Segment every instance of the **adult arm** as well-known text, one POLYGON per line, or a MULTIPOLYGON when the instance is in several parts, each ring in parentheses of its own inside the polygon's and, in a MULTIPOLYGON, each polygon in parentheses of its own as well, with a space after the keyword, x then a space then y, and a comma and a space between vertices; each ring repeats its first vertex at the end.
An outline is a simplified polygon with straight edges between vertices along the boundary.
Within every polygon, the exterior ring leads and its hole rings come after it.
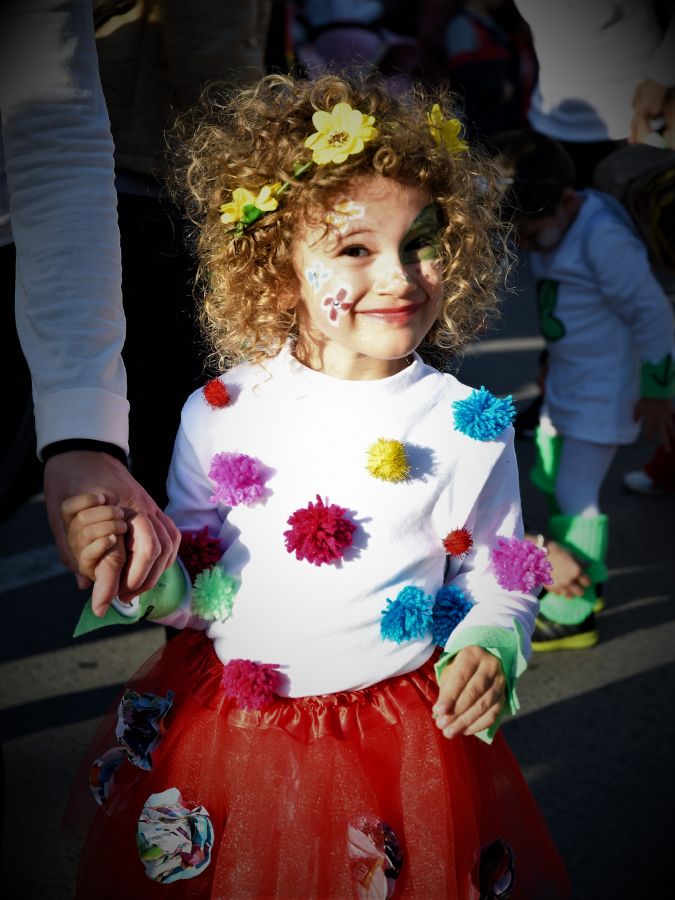
POLYGON ((147 589, 176 554, 178 532, 121 463, 128 451, 128 409, 125 374, 121 356, 125 327, 121 296, 121 269, 111 137, 97 69, 91 6, 88 0, 16 0, 4 11, 0 55, 0 109, 12 232, 17 252, 16 313, 18 332, 32 375, 39 455, 47 448, 59 450, 45 464, 45 496, 49 518, 61 559, 75 572, 75 564, 66 544, 60 513, 61 503, 73 493, 102 493, 127 505, 130 521, 126 550, 119 545, 109 558, 109 574, 97 588, 101 604, 108 605, 118 586, 123 592, 147 589), (104 451, 104 444, 112 445, 112 455, 104 451))

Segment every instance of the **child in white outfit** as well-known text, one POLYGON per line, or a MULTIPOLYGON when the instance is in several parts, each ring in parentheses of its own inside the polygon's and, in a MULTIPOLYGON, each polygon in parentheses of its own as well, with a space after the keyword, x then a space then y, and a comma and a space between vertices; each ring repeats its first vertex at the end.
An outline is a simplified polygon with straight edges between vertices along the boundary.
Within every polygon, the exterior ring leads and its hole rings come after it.
POLYGON ((587 564, 587 573, 593 583, 582 597, 568 598, 548 593, 543 598, 532 645, 538 650, 591 647, 598 639, 593 613, 599 585, 605 582, 608 520, 599 507, 599 491, 618 446, 635 441, 643 422, 648 438, 658 434, 668 443, 675 441, 671 409, 675 386, 672 308, 649 266, 646 247, 633 228, 627 213, 612 197, 593 190, 575 191, 573 164, 559 143, 532 130, 503 133, 497 140, 506 177, 512 188, 509 203, 521 247, 528 252, 536 281, 540 328, 547 342, 548 354, 544 411, 537 434, 538 459, 532 478, 551 500, 550 535, 587 564))
MULTIPOLYGON (((491 166, 474 160, 458 134, 460 125, 427 102, 392 99, 381 85, 326 77, 313 84, 272 76, 214 109, 188 145, 188 177, 203 272, 204 325, 222 362, 235 365, 191 397, 184 408, 168 485, 169 513, 185 535, 180 562, 166 572, 157 588, 138 598, 121 598, 101 621, 88 606, 77 630, 148 618, 186 629, 132 679, 86 761, 91 789, 101 808, 82 857, 78 897, 160 896, 169 882, 176 897, 441 898, 508 897, 515 882, 524 898, 569 896, 566 876, 526 786, 497 728, 504 713, 516 710, 515 683, 525 665, 537 604, 532 594, 549 575, 544 553, 523 539, 509 401, 470 389, 423 362, 416 349, 454 347, 476 330, 493 307, 503 233, 497 214, 499 193, 491 166)), ((123 509, 90 497, 74 497, 64 509, 71 547, 89 575, 124 529, 123 509)))

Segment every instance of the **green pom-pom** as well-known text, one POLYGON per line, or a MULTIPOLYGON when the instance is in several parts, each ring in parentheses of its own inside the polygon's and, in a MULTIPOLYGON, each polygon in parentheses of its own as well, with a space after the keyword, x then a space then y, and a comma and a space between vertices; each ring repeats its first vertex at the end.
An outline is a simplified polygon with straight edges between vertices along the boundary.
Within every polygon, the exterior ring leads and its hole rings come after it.
POLYGON ((231 615, 234 598, 236 591, 236 582, 232 577, 225 573, 221 566, 217 565, 210 569, 206 569, 196 576, 193 587, 192 596, 192 607, 195 613, 207 621, 223 620, 231 615))

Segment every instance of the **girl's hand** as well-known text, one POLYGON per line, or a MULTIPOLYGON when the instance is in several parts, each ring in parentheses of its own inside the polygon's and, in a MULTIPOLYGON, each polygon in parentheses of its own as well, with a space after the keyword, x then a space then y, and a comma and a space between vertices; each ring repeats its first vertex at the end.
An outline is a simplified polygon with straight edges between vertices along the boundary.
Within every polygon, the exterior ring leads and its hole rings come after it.
POLYGON ((61 510, 69 548, 75 559, 80 573, 93 581, 96 581, 96 570, 103 559, 120 552, 122 556, 120 565, 124 564, 125 556, 123 542, 117 539, 127 531, 127 524, 124 520, 124 510, 117 506, 107 505, 105 496, 101 494, 81 494, 70 498, 63 502, 61 510))
POLYGON ((546 587, 549 592, 570 598, 583 596, 586 590, 592 583, 590 578, 584 571, 583 567, 573 555, 563 547, 552 541, 546 541, 546 548, 551 565, 553 582, 546 587))
POLYGON ((439 696, 432 711, 436 719, 436 724, 446 738, 452 738, 458 734, 472 735, 496 723, 504 702, 506 681, 499 659, 478 646, 470 646, 462 649, 441 674, 439 696))

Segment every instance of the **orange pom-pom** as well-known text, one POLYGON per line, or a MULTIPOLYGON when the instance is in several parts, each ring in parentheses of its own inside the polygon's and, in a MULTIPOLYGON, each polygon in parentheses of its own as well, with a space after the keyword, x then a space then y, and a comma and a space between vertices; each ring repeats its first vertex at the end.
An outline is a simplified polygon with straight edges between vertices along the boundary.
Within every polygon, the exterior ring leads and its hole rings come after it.
POLYGON ((227 387, 221 382, 219 378, 214 378, 204 385, 203 390, 204 397, 211 407, 216 408, 222 408, 226 406, 230 403, 230 396, 227 387))
POLYGON ((452 530, 443 540, 443 545, 447 553, 452 556, 462 556, 469 552, 473 545, 473 540, 470 531, 464 528, 460 528, 452 530))

